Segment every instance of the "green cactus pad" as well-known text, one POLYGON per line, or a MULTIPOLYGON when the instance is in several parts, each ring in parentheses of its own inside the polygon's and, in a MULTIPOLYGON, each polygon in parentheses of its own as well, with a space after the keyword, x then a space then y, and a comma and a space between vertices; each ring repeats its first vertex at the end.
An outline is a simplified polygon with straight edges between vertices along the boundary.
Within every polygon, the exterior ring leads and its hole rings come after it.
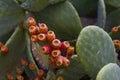
POLYGON ((67 40, 71 40, 76 39, 79 34, 80 31, 82 26, 81 27, 81 22, 79 17, 76 11, 70 2, 66 1, 64 3, 60 3, 58 4, 52 5, 46 8, 40 12, 39 13, 35 13, 35 16, 38 21, 38 22, 45 23, 48 25, 49 29, 54 31, 58 39, 67 40))
POLYGON ((120 13, 119 15, 120 11, 120 9, 118 9, 110 13, 107 17, 106 22, 106 26, 105 30, 108 32, 110 32, 113 27, 115 26, 119 26, 120 24, 120 19, 119 21, 120 17, 120 13))
POLYGON ((6 34, 10 31, 14 29, 17 25, 23 21, 25 17, 24 13, 17 3, 16 3, 12 0, 0 0, 0 37, 4 35, 5 34, 6 34))
POLYGON ((31 70, 30 71, 29 66, 25 67, 25 71, 28 77, 33 80, 34 79, 36 78, 38 71, 39 70, 37 66, 33 57, 31 49, 31 45, 30 38, 27 32, 26 33, 26 39, 27 43, 26 54, 27 54, 26 57, 29 63, 33 63, 35 66, 35 70, 31 70))
POLYGON ((84 30, 81 31, 76 44, 76 51, 80 60, 80 63, 81 61, 83 67, 88 74, 88 75, 94 79, 96 76, 99 70, 105 65, 111 62, 113 62, 113 64, 116 60, 115 54, 115 50, 112 40, 108 34, 102 29, 97 26, 94 26, 90 25, 92 26, 88 26, 82 29, 84 30))
POLYGON ((99 72, 97 76, 96 80, 120 80, 120 67, 115 63, 110 63, 106 65, 99 71, 99 72))
POLYGON ((82 68, 80 63, 79 62, 78 57, 76 56, 70 59, 70 64, 67 68, 63 69, 63 73, 61 74, 64 79, 65 80, 80 80, 80 78, 82 78, 85 74, 85 73, 82 68))
POLYGON ((98 3, 98 0, 91 0, 93 1, 89 0, 69 0, 75 7, 78 12, 80 16, 88 16, 91 15, 89 16, 93 15, 92 16, 96 15, 98 3))
POLYGON ((37 11, 37 12, 43 9, 47 6, 49 5, 49 0, 24 0, 26 1, 22 3, 21 6, 22 7, 25 9, 32 11, 37 11))
POLYGON ((15 76, 16 72, 16 66, 17 68, 20 64, 21 65, 20 61, 24 54, 24 51, 26 46, 25 39, 24 30, 21 28, 17 28, 13 34, 10 38, 5 45, 7 46, 9 50, 7 54, 5 55, 2 54, 2 52, 0 52, 0 65, 1 63, 0 68, 0 80, 7 80, 5 78, 7 77, 5 77, 6 73, 10 72, 11 73, 15 76))

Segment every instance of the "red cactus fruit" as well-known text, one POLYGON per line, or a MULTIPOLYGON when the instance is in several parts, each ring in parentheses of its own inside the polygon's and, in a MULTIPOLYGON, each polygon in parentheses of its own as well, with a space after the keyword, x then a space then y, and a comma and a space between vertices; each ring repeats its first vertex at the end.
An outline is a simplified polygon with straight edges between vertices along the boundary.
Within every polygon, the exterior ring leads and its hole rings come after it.
POLYGON ((16 75, 16 79, 19 80, 24 80, 24 77, 21 75, 16 75))
POLYGON ((0 42, 0 48, 4 45, 2 44, 4 43, 0 42))
POLYGON ((65 57, 63 57, 63 66, 67 67, 67 65, 68 67, 70 63, 69 59, 68 59, 65 57))
POLYGON ((59 56, 56 61, 56 65, 59 66, 63 65, 63 58, 60 56, 59 56))
POLYGON ((22 72, 22 69, 17 67, 16 70, 17 75, 18 74, 22 74, 23 70, 22 72))
POLYGON ((12 74, 11 73, 7 73, 6 76, 7 79, 10 80, 14 80, 14 78, 12 74))
POLYGON ((50 40, 50 42, 56 38, 54 31, 51 31, 51 30, 47 32, 47 38, 49 42, 50 40))
POLYGON ((74 53, 74 48, 75 47, 71 46, 67 48, 66 56, 69 60, 71 57, 74 53))
POLYGON ((46 24, 45 23, 41 23, 40 25, 39 23, 39 27, 40 33, 47 33, 48 32, 48 28, 46 24))
POLYGON ((112 33, 114 33, 118 32, 118 27, 113 27, 112 29, 112 33))
POLYGON ((46 54, 46 55, 51 53, 51 47, 49 45, 45 45, 41 48, 41 52, 44 54, 46 54))
POLYGON ((53 50, 51 53, 51 54, 53 57, 57 57, 60 56, 61 52, 59 49, 57 50, 53 50))
POLYGON ((1 48, 1 52, 4 54, 7 54, 9 50, 7 46, 3 45, 1 48))
POLYGON ((60 48, 61 44, 61 41, 58 39, 54 39, 52 42, 52 46, 55 50, 56 49, 60 48))
POLYGON ((67 41, 63 41, 61 44, 60 50, 62 51, 66 51, 67 49, 70 45, 71 44, 67 41))
POLYGON ((44 70, 40 69, 38 72, 38 77, 42 78, 45 74, 44 70))
POLYGON ((62 76, 60 76, 56 79, 59 80, 64 80, 62 76))
POLYGON ((21 59, 21 65, 25 67, 29 64, 28 63, 26 59, 21 59))
POLYGON ((27 20, 28 25, 31 26, 36 26, 36 22, 34 18, 33 17, 29 17, 27 20))
POLYGON ((38 41, 38 36, 36 35, 32 35, 31 37, 31 41, 35 43, 38 41))
POLYGON ((35 64, 31 63, 29 65, 29 69, 31 70, 35 70, 35 64))
POLYGON ((39 34, 38 35, 38 40, 41 41, 46 41, 46 34, 41 33, 39 34))
POLYGON ((35 26, 30 26, 29 28, 29 32, 31 35, 35 35, 38 34, 38 30, 39 31, 37 27, 35 26))

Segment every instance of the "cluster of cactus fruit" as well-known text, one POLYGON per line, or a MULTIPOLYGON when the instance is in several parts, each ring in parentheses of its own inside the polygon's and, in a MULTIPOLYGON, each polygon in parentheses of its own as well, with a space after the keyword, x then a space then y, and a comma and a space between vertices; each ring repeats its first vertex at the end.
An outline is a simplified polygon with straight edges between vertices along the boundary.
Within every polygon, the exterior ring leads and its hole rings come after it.
POLYGON ((120 71, 120 32, 120 9, 119 0, 93 0, 94 2, 87 0, 0 0, 0 40, 0 80, 120 80, 120 75, 119 77, 120 71), (84 20, 80 19, 80 17, 87 19, 91 18, 91 20, 95 20, 95 23, 84 23, 84 20), (86 6, 89 2, 89 4, 86 8, 86 6), (98 10, 98 15, 97 13, 98 10))
POLYGON ((41 49, 41 52, 46 55, 49 55, 49 59, 51 67, 54 68, 62 66, 67 67, 70 63, 69 59, 71 58, 74 53, 74 47, 69 45, 71 44, 67 41, 63 41, 62 43, 59 39, 57 39, 55 34, 54 31, 50 30, 48 30, 48 28, 46 24, 45 23, 41 23, 37 24, 40 26, 37 26, 35 19, 31 17, 29 17, 27 21, 29 26, 29 31, 31 35, 31 41, 35 43, 37 42, 41 42, 46 43, 48 44, 44 44, 41 49))
MULTIPOLYGON (((120 59, 120 40, 118 39, 114 39, 113 42, 116 50, 116 54, 119 61, 120 59)), ((120 30, 120 26, 116 27, 113 27, 111 33, 112 34, 117 34, 120 30)))
MULTIPOLYGON (((65 67, 69 66, 70 62, 69 60, 72 56, 74 53, 74 47, 69 45, 71 44, 67 41, 62 41, 62 42, 58 39, 57 39, 55 34, 54 31, 48 29, 47 25, 44 23, 39 23, 37 27, 37 25, 35 19, 31 17, 30 16, 27 20, 27 22, 29 26, 29 32, 31 35, 31 41, 34 43, 39 42, 46 43, 48 44, 44 44, 41 49, 42 54, 47 55, 49 55, 48 59, 49 61, 49 63, 51 67, 52 68, 54 69, 60 67, 65 67)), ((61 77, 58 77, 58 80, 61 80, 61 77)))

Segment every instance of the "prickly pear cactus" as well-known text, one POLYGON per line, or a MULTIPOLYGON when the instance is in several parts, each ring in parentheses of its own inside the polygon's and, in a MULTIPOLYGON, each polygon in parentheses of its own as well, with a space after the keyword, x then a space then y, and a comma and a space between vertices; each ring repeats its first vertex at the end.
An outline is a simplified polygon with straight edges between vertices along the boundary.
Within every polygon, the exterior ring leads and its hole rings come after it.
POLYGON ((111 39, 109 35, 103 30, 97 26, 88 26, 86 27, 81 31, 76 44, 76 50, 80 61, 83 67, 88 74, 93 78, 95 78, 99 70, 105 65, 111 62, 115 62, 116 61, 115 54, 115 49, 111 39))
POLYGON ((97 76, 96 80, 120 80, 120 75, 119 77, 120 71, 120 67, 115 63, 110 63, 106 65, 99 71, 99 72, 97 76))
POLYGON ((13 34, 10 38, 6 43, 5 45, 9 48, 7 49, 9 49, 7 54, 2 54, 4 53, 0 52, 0 64, 3 64, 1 65, 0 66, 0 78, 1 80, 5 80, 6 78, 7 73, 9 73, 13 74, 14 78, 16 75, 16 68, 20 66, 20 61, 22 58, 24 54, 25 46, 26 48, 25 43, 26 45, 24 31, 22 28, 17 28, 13 34), (20 43, 22 44, 19 44, 20 43))

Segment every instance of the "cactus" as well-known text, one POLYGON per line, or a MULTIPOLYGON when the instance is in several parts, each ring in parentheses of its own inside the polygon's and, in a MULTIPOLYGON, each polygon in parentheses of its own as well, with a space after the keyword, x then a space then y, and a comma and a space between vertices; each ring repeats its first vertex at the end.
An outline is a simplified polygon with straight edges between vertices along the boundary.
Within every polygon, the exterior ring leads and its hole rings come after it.
POLYGON ((81 63, 83 66, 86 72, 93 78, 95 78, 99 70, 105 65, 111 62, 115 62, 116 60, 115 55, 115 51, 114 46, 111 39, 107 33, 103 30, 99 28, 96 26, 88 26, 86 27, 81 31, 77 41, 76 48, 77 53, 81 62, 81 63))
POLYGON ((119 22, 120 24, 119 20, 120 16, 118 13, 120 12, 120 9, 119 9, 112 11, 107 17, 106 24, 106 28, 104 29, 108 32, 110 32, 113 27, 115 26, 119 26, 119 22))
POLYGON ((12 30, 25 19, 25 15, 23 11, 19 6, 20 5, 18 5, 12 0, 7 1, 9 0, 1 0, 0 3, 1 8, 0 9, 0 33, 1 31, 0 36, 1 36, 5 34, 11 30, 12 30), (7 14, 6 12, 7 10, 7 14))
POLYGON ((37 65, 36 64, 32 55, 31 48, 30 38, 27 32, 26 33, 26 37, 27 45, 26 49, 27 47, 26 52, 26 58, 29 62, 29 64, 32 63, 35 65, 35 70, 30 70, 29 66, 25 67, 25 71, 29 78, 31 79, 35 79, 35 78, 37 75, 38 70, 39 70, 37 65))
MULTIPOLYGON (((120 52, 119 23, 119 0, 94 0, 94 3, 89 0, 0 0, 0 80, 94 80, 97 76, 97 80, 104 77, 110 76, 110 79, 114 78, 108 74, 104 73, 109 72, 106 67, 108 63, 109 68, 116 66, 118 68, 111 68, 112 72, 115 72, 116 69, 119 69, 115 62, 118 64, 120 63, 120 52), (94 26, 90 25, 94 23, 94 26), (91 20, 94 21, 95 22, 91 22, 91 20), (86 27, 83 25, 88 25, 86 27), (109 32, 109 35, 106 33, 109 32), (87 18, 87 23, 86 21, 87 18)), ((115 79, 119 77, 117 73, 115 79)))
POLYGON ((72 40, 76 39, 79 34, 80 31, 82 27, 80 19, 79 19, 78 15, 73 7, 70 2, 66 1, 67 2, 61 3, 47 7, 46 9, 41 11, 42 12, 36 13, 35 12, 35 16, 38 20, 38 22, 43 22, 47 24, 49 28, 50 29, 54 31, 55 31, 56 35, 59 39, 66 40, 72 40), (59 15, 60 18, 56 17, 59 15), (59 20, 59 22, 56 21, 59 20), (69 31, 72 30, 72 32, 69 31), (74 33, 74 37, 73 35, 74 33))
POLYGON ((119 73, 120 75, 120 70, 119 66, 115 63, 110 63, 106 65, 99 71, 99 72, 97 76, 96 80, 119 80, 120 78, 119 73))
POLYGON ((5 45, 7 46, 9 50, 8 49, 8 53, 3 55, 1 51, 0 54, 0 62, 1 60, 0 64, 2 64, 0 67, 0 71, 3 71, 1 72, 0 73, 1 76, 0 77, 1 80, 5 80, 6 79, 5 75, 8 73, 12 73, 14 76, 15 78, 16 74, 16 67, 19 67, 20 65, 20 61, 24 54, 24 51, 26 46, 23 46, 27 43, 25 43, 25 39, 24 30, 21 28, 17 28, 13 34, 10 38, 5 45), (18 43, 23 42, 20 44, 18 43))

